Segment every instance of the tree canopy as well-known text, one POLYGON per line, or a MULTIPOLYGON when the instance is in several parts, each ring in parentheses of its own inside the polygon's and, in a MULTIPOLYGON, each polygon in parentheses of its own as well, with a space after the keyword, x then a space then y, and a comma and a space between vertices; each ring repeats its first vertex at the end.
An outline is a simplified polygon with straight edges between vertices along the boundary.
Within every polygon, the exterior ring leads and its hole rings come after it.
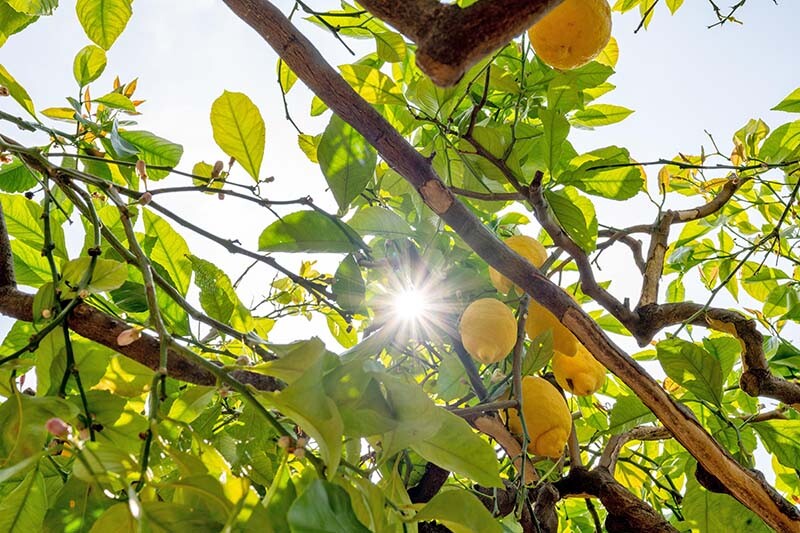
MULTIPOLYGON (((207 109, 192 110, 207 121, 218 151, 207 160, 187 162, 181 142, 137 125, 146 108, 135 79, 98 83, 114 55, 106 56, 133 16, 132 0, 77 0, 73 20, 92 43, 77 51, 63 102, 35 103, 20 79, 0 64, 0 312, 15 320, 0 347, 0 531, 273 531, 277 532, 524 531, 800 531, 800 382, 800 350, 792 344, 800 314, 797 196, 800 178, 800 88, 768 105, 788 118, 779 125, 745 117, 727 142, 709 136, 710 148, 670 147, 671 154, 648 162, 596 133, 600 149, 576 150, 571 135, 621 122, 633 111, 606 102, 620 50, 614 37, 592 62, 571 70, 553 69, 534 53, 526 31, 565 0, 344 2, 312 7, 298 0, 283 10, 266 0, 224 0, 246 30, 256 32, 280 57, 273 68, 287 119, 281 125, 325 179, 328 198, 312 197, 298 175, 290 196, 277 197, 264 170, 267 121, 253 98, 230 85, 207 109), (258 214, 258 239, 225 237, 215 213, 167 201, 176 196, 205 207, 214 197, 258 214), (354 59, 335 68, 305 35, 311 27, 329 31, 354 59), (611 282, 597 265, 608 252, 625 262, 631 278, 611 282), (325 128, 304 132, 293 118, 303 113, 324 119, 325 128), (766 475, 754 469, 756 454, 769 454, 772 468, 766 475), (246 269, 231 269, 217 249, 243 259, 246 269), (256 295, 242 289, 242 281, 255 278, 263 289, 256 295), (298 316, 328 331, 293 327, 298 316)), ((0 0, 0 47, 62 6, 55 0, 0 0)), ((616 0, 614 12, 639 11, 639 31, 682 8, 683 0, 616 0)), ((709 0, 712 26, 736 25, 743 0, 727 8, 709 0)), ((50 83, 46 72, 25 86, 50 83)))

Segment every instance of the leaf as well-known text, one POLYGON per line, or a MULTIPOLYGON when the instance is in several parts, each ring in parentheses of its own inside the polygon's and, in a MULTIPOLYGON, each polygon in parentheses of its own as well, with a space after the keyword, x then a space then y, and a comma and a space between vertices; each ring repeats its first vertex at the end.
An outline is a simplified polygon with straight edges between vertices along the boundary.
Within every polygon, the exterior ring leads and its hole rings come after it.
POLYGON ((275 377, 290 384, 301 378, 307 369, 315 365, 326 352, 325 346, 317 337, 307 340, 297 341, 288 345, 270 345, 270 348, 278 354, 278 359, 262 362, 248 368, 248 370, 254 372, 275 377))
POLYGON ((318 163, 317 152, 317 147, 320 141, 322 135, 321 134, 314 136, 306 134, 298 134, 298 145, 303 152, 312 163, 318 163))
POLYGON ((682 5, 684 1, 685 0, 666 0, 666 4, 672 14, 674 14, 682 5))
POLYGON ((738 531, 750 533, 767 533, 771 531, 758 516, 734 499, 725 494, 719 494, 708 491, 699 485, 694 476, 688 475, 686 494, 683 500, 683 511, 685 520, 692 526, 692 531, 707 532, 738 531))
POLYGON ((387 31, 385 32, 376 32, 374 36, 376 44, 376 51, 379 58, 384 61, 392 63, 395 62, 400 62, 407 56, 407 49, 406 44, 403 38, 399 33, 387 31))
POLYGON ((21 483, 9 493, 4 495, 0 502, 0 532, 5 533, 40 531, 47 509, 47 488, 44 477, 38 468, 27 474, 21 483))
POLYGON ((73 75, 78 84, 82 87, 95 80, 103 73, 107 63, 106 54, 103 49, 94 45, 87 45, 76 54, 73 64, 73 75))
POLYGON ((541 108, 539 111, 539 117, 542 122, 544 130, 543 140, 544 158, 544 162, 547 169, 552 174, 560 158, 563 144, 566 140, 570 128, 569 123, 563 114, 551 109, 541 108))
POLYGON ((672 338, 659 342, 656 347, 657 356, 666 374, 672 379, 690 391, 698 397, 720 406, 722 398, 722 368, 718 359, 696 344, 676 338, 672 338))
POLYGON ((655 415, 634 395, 625 395, 618 397, 611 411, 608 431, 611 435, 623 433, 638 425, 655 420, 655 415))
MULTIPOLYGON (((106 498, 104 494, 93 486, 72 476, 53 499, 46 515, 43 529, 43 533, 85 533, 89 531, 95 521, 113 504, 114 500, 106 498)), ((115 533, 125 531, 118 522, 114 527, 115 533)))
POLYGON ((106 50, 110 48, 125 28, 132 14, 131 5, 131 0, 78 0, 76 7, 77 16, 87 36, 96 44, 106 50))
POLYGON ((581 110, 577 110, 572 117, 572 122, 575 124, 588 127, 604 126, 620 122, 629 116, 634 111, 624 107, 607 104, 596 104, 588 106, 581 110))
POLYGON ((358 520, 354 512, 347 492, 337 485, 317 479, 296 499, 289 509, 287 519, 292 533, 369 533, 368 529, 358 520))
POLYGON ((120 131, 119 135, 122 139, 138 149, 140 158, 146 162, 148 168, 147 171, 149 179, 154 180, 159 180, 169 175, 169 171, 156 169, 151 167, 158 166, 174 167, 178 165, 183 153, 183 147, 179 144, 173 143, 148 131, 141 130, 139 131, 120 131))
POLYGON ((354 129, 336 115, 333 115, 321 138, 317 151, 317 155, 321 169, 339 207, 340 214, 345 213, 353 200, 360 195, 374 175, 377 158, 377 154, 370 144, 354 129))
POLYGON ((29 15, 51 15, 58 5, 58 0, 6 0, 6 2, 10 7, 19 12, 29 15))
POLYGON ((640 166, 633 166, 613 168, 601 168, 614 165, 627 165, 633 163, 627 150, 614 146, 610 146, 592 151, 574 158, 569 163, 570 169, 558 176, 558 183, 574 186, 587 193, 615 200, 625 200, 630 199, 645 188, 645 176, 640 166))
POLYGON ((286 62, 279 58, 277 66, 278 76, 280 86, 284 94, 288 94, 288 93, 294 85, 298 78, 286 63, 286 62))
POLYGON ((229 278, 225 273, 213 264, 193 255, 188 255, 188 261, 195 273, 195 283, 200 289, 200 302, 204 311, 213 318, 243 331, 250 331, 253 327, 253 320, 250 312, 239 299, 229 278))
POLYGON ((782 111, 796 113, 800 113, 800 88, 797 88, 772 109, 776 111, 782 111))
POLYGON ((767 136, 758 153, 758 157, 762 160, 770 164, 777 164, 792 160, 797 158, 800 151, 800 120, 794 122, 781 125, 774 130, 767 136))
POLYGON ((150 237, 155 237, 155 241, 148 253, 149 258, 164 268, 180 293, 184 296, 187 294, 191 279, 192 265, 188 258, 190 252, 185 240, 180 234, 176 232, 168 222, 149 210, 143 210, 143 216, 146 235, 150 237))
POLYGON ((18 158, 14 158, 11 162, 0 166, 0 190, 11 193, 26 191, 36 186, 38 182, 35 176, 23 162, 18 158))
POLYGON ((136 533, 141 530, 137 521, 131 514, 127 503, 119 503, 110 507, 102 514, 89 531, 89 533, 104 533, 110 531, 117 533, 136 533))
POLYGON ((261 234, 259 238, 259 250, 271 252, 294 252, 347 253, 359 250, 358 238, 347 225, 340 221, 335 221, 330 217, 316 211, 299 211, 285 216, 269 225, 261 234))
MULTIPOLYGON (((92 102, 98 104, 102 104, 108 108, 117 109, 130 112, 135 112, 135 106, 129 98, 117 92, 112 92, 105 95, 93 99, 92 102)), ((173 146, 179 146, 178 144, 173 146)))
POLYGON ((364 100, 372 104, 386 104, 405 105, 405 100, 399 88, 391 78, 376 68, 363 64, 346 64, 339 67, 342 76, 364 100))
POLYGON ((597 236, 597 221, 593 205, 589 200, 579 195, 572 188, 567 188, 560 191, 545 191, 545 197, 551 208, 559 224, 572 239, 585 251, 590 252, 595 249, 597 236))
POLYGON ((403 237, 413 235, 413 230, 405 220, 391 210, 376 206, 367 206, 358 210, 348 222, 348 225, 363 235, 377 235, 386 236, 392 238, 403 237))
POLYGON ((800 420, 773 420, 755 423, 751 424, 760 437, 768 451, 777 457, 778 461, 785 466, 795 469, 800 469, 800 420))
POLYGON ((503 529, 477 497, 468 491, 461 489, 445 489, 436 494, 414 517, 414 521, 437 521, 455 533, 471 533, 475 532, 490 533, 501 533, 503 529))
MULTIPOLYGON (((92 294, 113 290, 121 287, 128 277, 128 269, 125 263, 112 260, 97 258, 95 264, 91 279, 86 289, 92 294)), ((89 269, 91 258, 84 256, 66 263, 62 270, 62 281, 71 289, 76 289, 89 269)))
POLYGON ((529 346, 526 350, 522 364, 522 376, 531 375, 543 368, 549 362, 553 355, 553 337, 552 330, 548 329, 531 340, 529 346))
POLYGON ((249 97, 242 93, 226 91, 212 103, 210 118, 214 139, 218 146, 228 155, 234 158, 252 178, 258 182, 265 147, 266 131, 264 121, 259 110, 249 97))
POLYGON ((5 68, 1 63, 0 65, 0 86, 5 87, 8 91, 10 96, 18 103, 32 116, 36 119, 36 115, 33 103, 28 93, 14 78, 5 68))
POLYGON ((364 313, 364 302, 366 291, 366 286, 358 264, 352 255, 348 255, 340 264, 336 271, 331 289, 336 302, 345 310, 352 313, 364 313))

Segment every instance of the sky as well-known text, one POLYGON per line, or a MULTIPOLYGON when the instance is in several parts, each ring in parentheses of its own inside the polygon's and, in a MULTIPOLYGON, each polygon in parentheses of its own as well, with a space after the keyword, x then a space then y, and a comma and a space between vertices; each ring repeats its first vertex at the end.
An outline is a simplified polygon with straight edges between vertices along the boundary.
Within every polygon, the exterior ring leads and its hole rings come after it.
MULTIPOLYGON (((743 25, 733 24, 707 29, 717 20, 707 2, 688 2, 672 17, 664 5, 658 6, 650 28, 633 33, 640 19, 637 12, 614 16, 614 35, 619 44, 620 58, 611 81, 618 87, 599 101, 623 105, 636 111, 624 122, 592 131, 573 130, 569 138, 580 152, 613 144, 627 147, 635 159, 642 161, 700 151, 701 145, 710 146, 706 132, 713 134, 722 151, 730 150, 732 134, 751 118, 761 118, 773 126, 789 120, 789 115, 768 110, 800 84, 796 69, 796 21, 800 19, 800 2, 780 1, 779 5, 751 0, 737 14, 743 25)), ((109 52, 106 72, 90 86, 95 97, 109 91, 117 74, 124 83, 138 77, 137 98, 145 98, 138 126, 185 146, 181 167, 189 171, 195 162, 227 159, 214 143, 209 120, 210 105, 225 90, 240 91, 250 96, 262 112, 268 128, 262 175, 276 177, 267 187, 269 198, 282 199, 311 194, 318 204, 335 212, 335 205, 318 167, 310 163, 297 146, 296 134, 285 118, 275 74, 277 55, 218 0, 136 0, 128 27, 109 52)), ((66 105, 65 95, 76 95, 77 88, 71 74, 74 54, 89 42, 76 19, 73 1, 62 0, 54 16, 44 18, 9 41, 0 51, 0 62, 26 87, 38 109, 66 105)), ((196 194, 171 198, 163 203, 204 226, 212 213, 214 229, 220 236, 240 239, 244 245, 255 248, 259 234, 273 219, 232 200, 196 194)), ((656 213, 643 198, 628 202, 622 212, 614 201, 597 206, 601 222, 615 225, 651 221, 656 213)), ((305 132, 315 134, 323 130, 329 117, 308 117, 310 94, 299 82, 288 97, 292 116, 305 132)), ((329 33, 301 19, 298 23, 334 66, 356 60, 329 33)), ((185 235, 193 253, 214 261, 235 277, 248 265, 247 260, 219 253, 221 249, 193 235, 185 235)), ((624 280, 630 277, 630 262, 626 249, 603 253, 601 279, 624 280)), ((248 276, 239 294, 245 303, 259 302, 274 274, 260 265, 248 276)), ((275 332, 276 341, 295 338, 299 327, 308 332, 303 318, 275 332)), ((638 284, 616 283, 611 286, 620 297, 636 297, 638 284)), ((339 256, 320 257, 321 270, 333 272, 339 256)), ((35 139, 0 123, 0 130, 24 142, 35 139)), ((297 266, 298 257, 278 257, 287 266, 297 266)), ((240 168, 233 177, 245 183, 249 179, 240 168)), ((310 5, 320 10, 334 4, 317 1, 310 5)), ((277 4, 287 13, 293 3, 279 0, 277 4)), ((0 102, 5 110, 15 109, 12 100, 0 102)), ((175 184, 184 178, 171 178, 158 184, 175 184)), ((658 168, 651 167, 648 172, 652 180, 658 168)), ((81 243, 76 239, 72 244, 77 251, 81 243)))
MULTIPOLYGON (((574 130, 569 137, 579 152, 613 144, 627 147, 635 159, 642 161, 700 151, 701 145, 710 147, 706 131, 713 134, 723 152, 731 150, 731 135, 751 118, 761 118, 773 126, 791 120, 789 115, 768 110, 800 85, 797 64, 799 1, 750 1, 737 14, 743 25, 731 24, 708 29, 716 20, 708 2, 688 1, 674 17, 660 4, 649 29, 633 33, 639 21, 638 13, 614 14, 614 35, 619 42, 620 60, 610 81, 618 87, 600 101, 629 107, 636 112, 620 124, 591 131, 574 130)), ((310 163, 297 146, 295 132, 286 120, 276 80, 276 54, 218 0, 136 0, 129 26, 109 52, 106 71, 91 87, 93 96, 110 92, 115 75, 125 83, 138 77, 137 98, 146 99, 138 126, 185 146, 181 168, 188 171, 198 161, 228 160, 214 143, 209 120, 210 105, 225 90, 245 92, 261 110, 267 124, 267 141, 262 176, 276 177, 267 190, 270 198, 283 199, 309 194, 323 207, 335 212, 335 205, 318 167, 310 163)), ((89 41, 75 18, 75 1, 62 0, 56 13, 11 38, 0 51, 0 61, 31 95, 37 109, 66 105, 65 95, 76 95, 77 88, 72 76, 72 58, 89 41)), ((233 201, 195 194, 171 199, 165 204, 224 237, 237 238, 254 250, 260 233, 273 219, 233 201)), ((615 280, 611 288, 619 297, 637 297, 638 283, 625 283, 632 273, 627 249, 604 254, 600 279, 615 280)), ((642 200, 628 202, 623 211, 613 202, 598 207, 601 222, 619 225, 651 221, 656 214, 650 204, 642 200)), ((249 263, 245 260, 222 253, 220 248, 192 235, 185 236, 193 253, 217 263, 234 279, 249 263)), ((304 131, 315 135, 323 130, 328 119, 307 116, 311 94, 298 84, 288 96, 293 117, 304 131)), ((307 22, 298 23, 334 65, 355 61, 331 35, 307 22)), ((238 295, 246 304, 258 301, 267 291, 274 273, 259 265, 248 277, 238 295)), ((276 342, 309 335, 310 328, 302 317, 287 322, 270 336, 276 342)), ((2 122, 0 131, 26 143, 36 140, 2 122)), ((311 327, 334 349, 338 348, 319 319, 311 327)), ((328 256, 320 259, 321 270, 332 273, 340 257, 328 256)), ((10 98, 0 101, 2 110, 18 112, 10 98)), ((288 267, 297 267, 298 257, 278 256, 288 267)), ((332 2, 313 1, 310 6, 320 9, 333 6, 332 2)), ((249 178, 239 169, 233 178, 245 183, 249 178)), ((279 0, 277 4, 287 13, 293 3, 279 0)), ((0 317, 0 334, 12 323, 0 317)), ((81 239, 72 240, 73 251, 80 249, 81 239)), ((637 350, 631 341, 622 341, 624 348, 637 350)), ((183 183, 171 177, 161 185, 183 183)), ((650 167, 649 175, 654 178, 658 168, 650 167)))

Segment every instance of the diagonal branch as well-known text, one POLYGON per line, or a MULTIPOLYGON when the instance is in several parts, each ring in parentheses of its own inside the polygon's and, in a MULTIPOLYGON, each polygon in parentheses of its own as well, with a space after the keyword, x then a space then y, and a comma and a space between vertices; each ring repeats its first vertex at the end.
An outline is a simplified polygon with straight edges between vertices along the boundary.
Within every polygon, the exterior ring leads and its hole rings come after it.
POLYGON ((703 427, 690 411, 676 403, 674 399, 628 355, 612 342, 598 325, 561 289, 550 281, 537 269, 502 243, 466 206, 456 199, 433 170, 430 162, 413 148, 370 104, 363 100, 277 8, 266 0, 225 0, 226 4, 241 18, 264 38, 305 84, 338 115, 363 135, 389 165, 415 187, 425 203, 446 223, 483 259, 520 287, 562 321, 600 362, 621 379, 665 425, 675 437, 707 470, 712 471, 730 490, 732 495, 775 528, 782 530, 800 530, 800 514, 789 502, 769 491, 766 483, 737 463, 703 427))
POLYGON ((360 0, 360 4, 376 16, 392 25, 417 44, 416 63, 438 86, 449 86, 457 83, 468 69, 533 25, 564 0, 481 0, 463 9, 454 3, 447 4, 434 0, 412 0, 400 3, 389 0, 360 0))

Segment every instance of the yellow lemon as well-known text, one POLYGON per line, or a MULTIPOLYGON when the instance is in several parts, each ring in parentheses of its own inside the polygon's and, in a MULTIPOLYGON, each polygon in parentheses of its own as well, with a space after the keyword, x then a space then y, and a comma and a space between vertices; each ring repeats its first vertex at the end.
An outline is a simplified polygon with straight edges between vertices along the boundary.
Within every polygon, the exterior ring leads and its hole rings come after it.
POLYGON ((555 316, 542 306, 531 299, 528 310, 528 316, 525 326, 526 331, 529 338, 533 339, 545 331, 552 330, 553 342, 554 350, 569 356, 575 355, 580 343, 571 331, 562 324, 555 316))
POLYGON ((556 379, 561 387, 578 396, 589 396, 598 391, 604 383, 606 378, 606 368, 597 361, 585 347, 579 345, 576 354, 571 357, 555 350, 552 362, 552 368, 556 379))
POLYGON ((611 11, 607 0, 565 0, 528 30, 531 43, 537 56, 545 63, 555 68, 566 70, 580 67, 595 58, 604 48, 609 41, 611 34, 611 11))
MULTIPOLYGON (((525 376, 522 381, 522 410, 529 439, 528 452, 533 454, 556 458, 561 456, 571 431, 572 423, 571 414, 564 399, 556 388, 546 380, 537 376, 525 376)), ((521 437, 523 433, 522 425, 516 410, 509 409, 508 414, 508 427, 513 434, 521 437)))
POLYGON ((489 364, 503 360, 515 345, 517 334, 517 322, 511 310, 504 304, 498 300, 491 298, 485 298, 474 301, 470 304, 462 315, 459 327, 462 342, 466 350, 472 357, 485 364, 489 364))
MULTIPOLYGON (((504 240, 505 244, 532 264, 538 268, 544 263, 547 258, 547 253, 543 245, 537 239, 522 235, 515 235, 504 240)), ((516 287, 510 280, 490 266, 489 273, 492 284, 500 293, 506 294, 510 291, 512 287, 516 287)))

